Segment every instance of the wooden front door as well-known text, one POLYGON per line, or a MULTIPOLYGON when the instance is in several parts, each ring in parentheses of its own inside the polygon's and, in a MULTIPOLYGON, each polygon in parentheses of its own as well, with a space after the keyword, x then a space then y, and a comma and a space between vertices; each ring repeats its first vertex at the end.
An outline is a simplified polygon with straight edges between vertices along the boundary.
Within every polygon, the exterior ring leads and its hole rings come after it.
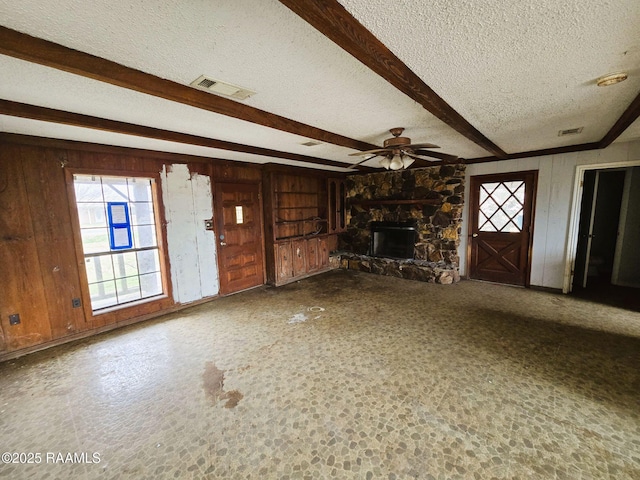
POLYGON ((537 171, 511 173, 471 177, 470 204, 469 278, 509 284, 528 286, 530 270, 530 252, 533 230, 533 212, 537 175, 537 171))
POLYGON ((260 195, 260 184, 238 183, 215 183, 214 188, 214 198, 218 252, 218 261, 220 276, 220 293, 224 295, 236 292, 264 284, 263 248, 260 195))

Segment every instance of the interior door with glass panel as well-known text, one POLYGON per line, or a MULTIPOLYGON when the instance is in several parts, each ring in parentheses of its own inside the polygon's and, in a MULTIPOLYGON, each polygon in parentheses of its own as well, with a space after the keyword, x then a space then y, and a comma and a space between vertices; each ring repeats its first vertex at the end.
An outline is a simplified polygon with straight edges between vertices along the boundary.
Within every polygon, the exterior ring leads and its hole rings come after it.
POLYGON ((217 231, 218 259, 220 278, 220 293, 224 295, 236 292, 264 284, 263 250, 262 227, 261 219, 260 188, 259 184, 237 183, 215 183, 214 188, 214 200, 217 231))
POLYGON ((530 271, 530 251, 533 229, 533 213, 537 175, 537 171, 529 171, 504 174, 471 177, 470 193, 469 278, 509 284, 528 286, 530 271))

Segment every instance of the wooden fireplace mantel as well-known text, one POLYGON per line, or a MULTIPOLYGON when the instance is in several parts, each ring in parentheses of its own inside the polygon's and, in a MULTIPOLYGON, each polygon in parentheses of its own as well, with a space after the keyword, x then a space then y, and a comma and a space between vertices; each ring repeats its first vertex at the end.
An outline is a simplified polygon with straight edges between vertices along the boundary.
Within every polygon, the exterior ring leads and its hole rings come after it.
POLYGON ((437 206, 443 204, 441 199, 404 199, 395 200, 391 199, 389 200, 347 200, 347 204, 354 205, 368 206, 375 205, 409 205, 413 204, 420 205, 435 205, 437 206))

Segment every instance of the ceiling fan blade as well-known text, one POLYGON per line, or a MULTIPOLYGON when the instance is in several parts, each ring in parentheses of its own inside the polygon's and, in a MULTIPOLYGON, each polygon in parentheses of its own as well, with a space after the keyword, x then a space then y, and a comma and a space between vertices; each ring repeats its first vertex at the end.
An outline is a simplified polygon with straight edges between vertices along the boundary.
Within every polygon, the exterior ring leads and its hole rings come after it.
POLYGON ((414 150, 416 149, 427 148, 440 148, 439 146, 431 143, 419 143, 417 144, 410 144, 403 147, 406 148, 410 148, 414 150))
POLYGON ((365 151, 358 152, 350 154, 348 155, 351 156, 357 156, 374 154, 378 154, 384 152, 390 152, 390 149, 384 148, 382 149, 377 149, 365 151))
POLYGON ((369 160, 382 155, 372 155, 358 162, 347 167, 348 169, 352 169, 358 167, 369 160))
POLYGON ((413 153, 418 156, 435 158, 448 161, 457 161, 460 157, 453 155, 440 152, 435 152, 427 150, 415 150, 413 153))
MULTIPOLYGON (((431 162, 438 161, 431 158, 427 158, 413 154, 405 153, 404 155, 413 159, 421 161, 421 165, 423 166, 427 166, 428 165, 422 162, 431 162)), ((421 166, 417 164, 416 164, 416 166, 421 166)))

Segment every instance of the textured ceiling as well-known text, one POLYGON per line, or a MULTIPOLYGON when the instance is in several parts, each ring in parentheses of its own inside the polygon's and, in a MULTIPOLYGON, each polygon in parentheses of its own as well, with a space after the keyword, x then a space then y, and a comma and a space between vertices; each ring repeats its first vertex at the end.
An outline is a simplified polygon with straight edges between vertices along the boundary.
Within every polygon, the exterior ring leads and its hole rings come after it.
MULTIPOLYGON (((392 2, 377 0, 341 0, 343 6, 458 113, 508 154, 599 141, 640 92, 640 2, 634 0, 576 2, 552 0, 526 2, 445 0, 392 2), (606 88, 595 87, 595 78, 619 69, 629 72, 628 81, 606 88), (558 129, 585 126, 580 136, 557 137, 558 129)), ((190 1, 171 0, 130 2, 59 0, 0 0, 0 22, 3 26, 185 85, 203 74, 258 92, 243 104, 354 139, 380 145, 391 127, 402 126, 414 141, 437 143, 442 151, 470 159, 491 154, 432 115, 426 109, 373 72, 276 0, 190 1)), ((356 162, 352 149, 326 143, 312 147, 301 146, 308 138, 148 95, 52 68, 0 55, 0 99, 205 137, 347 163, 356 162)), ((300 166, 296 161, 136 137, 2 115, 0 119, 0 131, 166 151, 262 163, 272 161, 300 166)), ((619 139, 630 140, 640 137, 637 120, 619 139)))
POLYGON ((585 126, 580 142, 591 142, 601 139, 640 91, 640 3, 636 0, 611 2, 598 1, 535 0, 528 2, 443 0, 422 2, 423 8, 412 11, 396 2, 377 0, 343 0, 343 5, 385 44, 392 45, 395 54, 471 123, 509 153, 571 144, 576 138, 553 138, 559 130, 585 126), (634 73, 625 83, 607 88, 596 88, 595 79, 618 70, 634 73))

